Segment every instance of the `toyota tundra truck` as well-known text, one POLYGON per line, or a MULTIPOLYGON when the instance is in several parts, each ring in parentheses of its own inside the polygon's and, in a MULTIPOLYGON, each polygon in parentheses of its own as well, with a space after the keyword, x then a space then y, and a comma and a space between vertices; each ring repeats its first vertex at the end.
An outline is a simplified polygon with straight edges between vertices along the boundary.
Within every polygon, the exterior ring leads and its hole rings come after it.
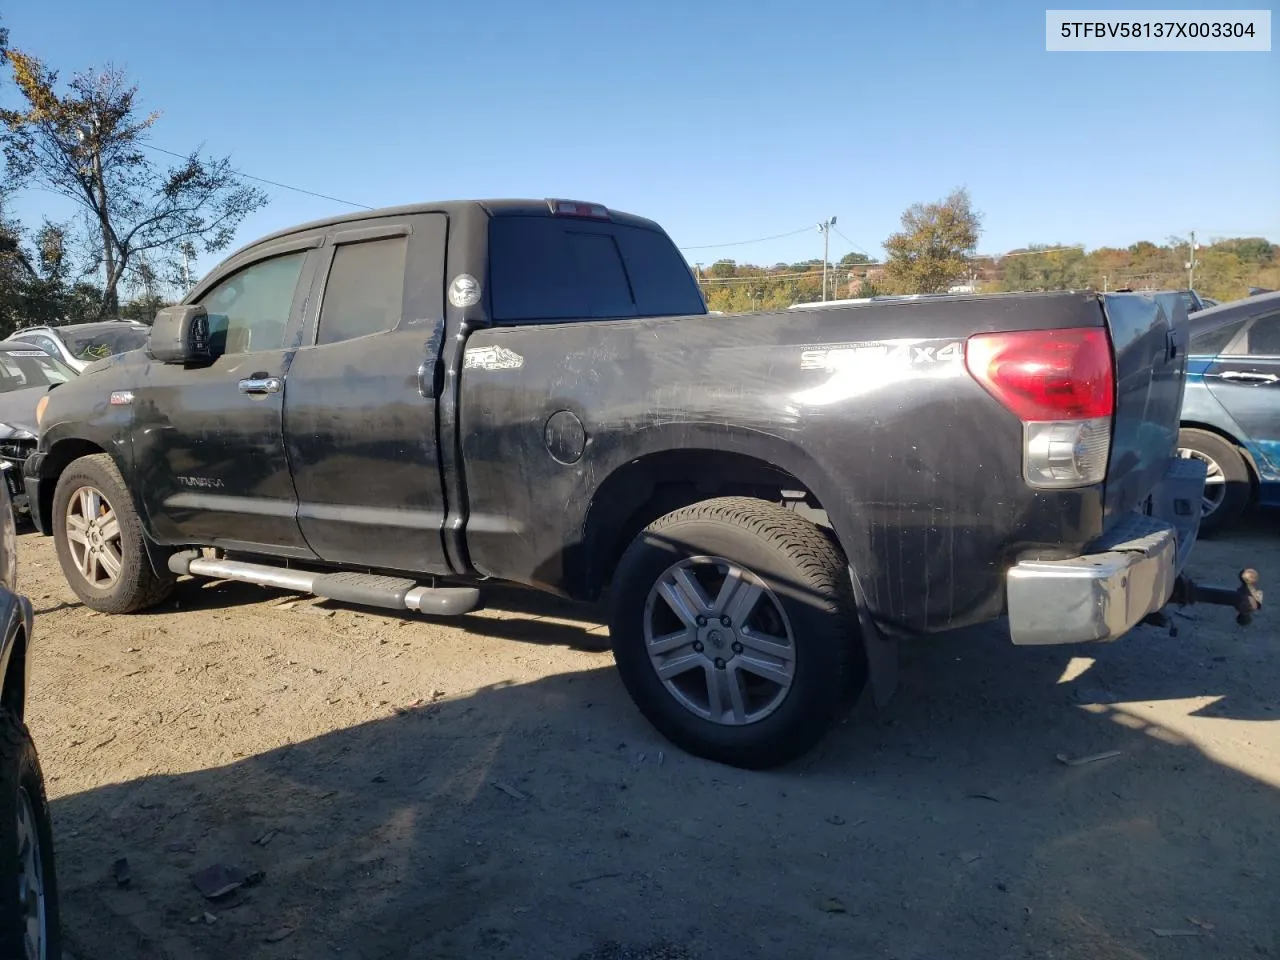
MULTIPOLYGON (((1198 530, 1204 465, 1174 457, 1184 382, 1188 314, 1176 295, 1067 293, 933 297, 746 315, 710 315, 687 263, 657 223, 589 202, 501 200, 420 204, 328 219, 275 233, 233 254, 155 321, 147 348, 101 360, 41 399, 38 449, 24 464, 24 481, 38 529, 52 537, 68 584, 88 608, 120 615, 162 603, 182 575, 245 581, 352 603, 448 617, 476 609, 486 582, 506 581, 589 602, 607 594, 612 647, 625 687, 646 718, 673 743, 699 756, 749 768, 781 764, 809 750, 868 683, 880 701, 891 689, 901 639, 1006 618, 1013 645, 1114 641, 1188 591, 1179 577, 1198 530)), ((1246 584, 1215 597, 1251 615, 1261 596, 1246 584)))

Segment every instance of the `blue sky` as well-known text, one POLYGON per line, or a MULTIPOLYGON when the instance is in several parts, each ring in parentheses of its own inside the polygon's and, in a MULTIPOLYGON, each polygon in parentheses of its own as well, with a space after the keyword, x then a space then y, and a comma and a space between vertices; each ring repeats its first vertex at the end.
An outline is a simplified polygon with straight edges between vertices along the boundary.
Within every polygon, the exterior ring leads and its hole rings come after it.
MULTIPOLYGON (((1280 54, 1051 54, 1044 51, 1044 5, 950 2, 863 4, 818 0, 798 6, 708 2, 343 2, 106 3, 65 0, 8 5, 2 13, 14 46, 37 54, 65 73, 110 61, 129 70, 147 107, 164 110, 152 142, 180 152, 201 143, 249 173, 374 206, 453 197, 558 196, 591 200, 654 218, 684 247, 754 239, 810 227, 804 234, 764 243, 688 251, 689 260, 789 261, 821 256, 817 220, 837 214, 832 259, 856 245, 875 255, 906 207, 966 185, 986 222, 980 249, 993 254, 1032 242, 1116 245, 1176 235, 1280 235, 1280 54)), ((239 242, 290 224, 351 208, 272 188, 272 204, 242 225, 239 242)), ((30 193, 16 207, 27 221, 65 213, 48 194, 30 193)))

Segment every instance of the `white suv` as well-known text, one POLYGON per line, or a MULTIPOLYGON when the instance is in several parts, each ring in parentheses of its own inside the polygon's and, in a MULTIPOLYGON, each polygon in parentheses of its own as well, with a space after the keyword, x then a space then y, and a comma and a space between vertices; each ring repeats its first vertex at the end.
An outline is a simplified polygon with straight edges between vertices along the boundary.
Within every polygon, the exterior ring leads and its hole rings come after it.
POLYGON ((95 360, 145 347, 149 341, 150 326, 134 321, 117 319, 61 326, 34 326, 21 329, 10 335, 7 342, 28 344, 64 361, 79 372, 95 360))

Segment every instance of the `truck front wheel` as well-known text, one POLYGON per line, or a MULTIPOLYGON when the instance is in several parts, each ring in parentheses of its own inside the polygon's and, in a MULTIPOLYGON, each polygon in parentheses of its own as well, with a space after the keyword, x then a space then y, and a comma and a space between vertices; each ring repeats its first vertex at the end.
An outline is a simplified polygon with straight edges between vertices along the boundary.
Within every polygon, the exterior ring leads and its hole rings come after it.
POLYGON ((787 762, 805 753, 824 736, 849 698, 858 695, 866 681, 866 666, 847 565, 836 546, 814 525, 790 511, 759 500, 729 497, 705 501, 667 514, 643 530, 624 553, 612 580, 610 626, 613 650, 622 680, 641 712, 670 741, 693 755, 744 768, 765 768, 787 762))
POLYGON ((81 458, 68 466, 59 479, 54 493, 53 522, 56 552, 67 583, 86 606, 104 613, 127 613, 153 606, 169 596, 176 579, 170 575, 158 576, 150 565, 140 519, 115 462, 106 453, 81 458))

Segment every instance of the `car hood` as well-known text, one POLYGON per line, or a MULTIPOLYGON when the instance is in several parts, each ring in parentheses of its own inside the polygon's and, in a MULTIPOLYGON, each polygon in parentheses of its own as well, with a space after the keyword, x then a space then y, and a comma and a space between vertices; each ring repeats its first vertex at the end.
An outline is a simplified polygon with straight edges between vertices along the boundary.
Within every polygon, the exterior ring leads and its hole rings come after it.
POLYGON ((48 388, 40 386, 0 393, 0 440, 10 439, 22 433, 26 433, 33 437, 38 433, 35 413, 37 404, 48 388))
POLYGON ((98 359, 88 362, 80 371, 82 377, 97 374, 120 367, 131 367, 144 365, 149 359, 146 348, 140 348, 135 350, 98 359))

